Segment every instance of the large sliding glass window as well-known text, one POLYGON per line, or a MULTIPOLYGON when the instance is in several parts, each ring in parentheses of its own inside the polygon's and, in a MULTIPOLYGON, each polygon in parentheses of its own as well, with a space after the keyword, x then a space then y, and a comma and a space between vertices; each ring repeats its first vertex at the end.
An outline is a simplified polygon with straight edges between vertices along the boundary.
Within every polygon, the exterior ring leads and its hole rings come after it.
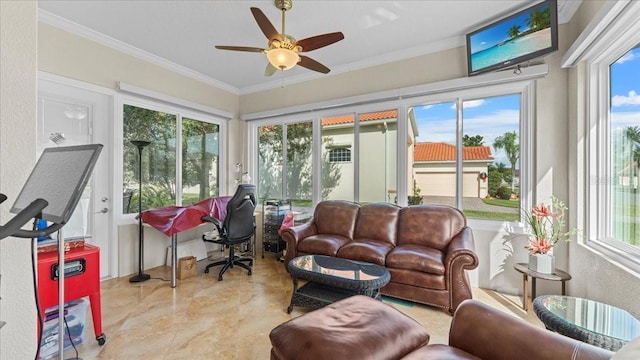
POLYGON ((272 119, 261 118, 250 125, 250 139, 257 139, 250 147, 257 153, 249 158, 257 163, 260 198, 288 198, 311 207, 317 202, 327 200, 343 200, 361 203, 387 202, 401 206, 420 204, 446 204, 459 208, 471 219, 506 221, 520 221, 520 209, 531 205, 531 189, 521 189, 531 183, 523 164, 532 164, 531 150, 521 156, 521 146, 532 143, 523 139, 531 136, 531 121, 533 98, 533 81, 506 81, 502 85, 472 86, 466 89, 381 102, 359 103, 339 109, 330 108, 313 112, 313 118, 299 119, 299 108, 293 114, 277 115, 272 119))
POLYGON ((184 118, 177 112, 164 111, 135 105, 125 104, 123 110, 123 214, 138 213, 139 179, 142 179, 142 210, 174 205, 188 205, 209 197, 217 196, 219 192, 219 125, 191 118, 184 118), (139 173, 139 149, 131 142, 137 140, 146 141, 150 144, 142 148, 142 174, 139 173), (180 163, 180 171, 175 170, 180 163))

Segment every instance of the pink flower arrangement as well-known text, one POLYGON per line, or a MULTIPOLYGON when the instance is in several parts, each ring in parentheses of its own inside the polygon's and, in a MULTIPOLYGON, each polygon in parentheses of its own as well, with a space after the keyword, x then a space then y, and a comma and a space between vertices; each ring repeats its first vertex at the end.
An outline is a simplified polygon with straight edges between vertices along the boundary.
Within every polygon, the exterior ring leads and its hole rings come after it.
POLYGON ((569 241, 570 236, 578 232, 574 229, 564 232, 565 224, 564 218, 567 208, 563 202, 555 197, 551 197, 551 206, 545 206, 544 203, 533 207, 532 212, 525 212, 525 217, 530 228, 532 238, 525 247, 530 254, 545 254, 549 253, 560 240, 569 241))

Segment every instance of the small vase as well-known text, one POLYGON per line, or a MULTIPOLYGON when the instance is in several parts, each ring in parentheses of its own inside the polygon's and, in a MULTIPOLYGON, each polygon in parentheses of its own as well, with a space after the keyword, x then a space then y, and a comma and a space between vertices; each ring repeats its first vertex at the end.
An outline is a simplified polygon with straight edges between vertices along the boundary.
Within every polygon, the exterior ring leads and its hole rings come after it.
POLYGON ((529 258, 528 267, 531 270, 541 273, 550 274, 554 274, 555 264, 555 259, 553 255, 547 254, 529 254, 529 258))

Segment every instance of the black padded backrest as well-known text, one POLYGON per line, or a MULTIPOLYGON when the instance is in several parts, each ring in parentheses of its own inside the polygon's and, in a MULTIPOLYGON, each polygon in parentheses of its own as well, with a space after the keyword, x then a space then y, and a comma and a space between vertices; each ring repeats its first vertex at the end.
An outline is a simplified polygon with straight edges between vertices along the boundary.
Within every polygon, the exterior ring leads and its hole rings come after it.
POLYGON ((227 214, 223 226, 226 231, 228 241, 237 241, 248 240, 253 234, 255 230, 255 222, 254 213, 256 206, 255 185, 245 184, 240 184, 235 193, 227 205, 227 214))

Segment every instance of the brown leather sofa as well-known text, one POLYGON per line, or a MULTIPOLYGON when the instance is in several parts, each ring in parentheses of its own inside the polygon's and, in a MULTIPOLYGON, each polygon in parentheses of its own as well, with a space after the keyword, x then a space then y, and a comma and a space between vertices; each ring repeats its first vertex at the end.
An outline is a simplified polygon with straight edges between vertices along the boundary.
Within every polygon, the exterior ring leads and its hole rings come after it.
POLYGON ((466 300, 461 303, 452 318, 448 344, 428 344, 430 337, 426 329, 414 320, 391 306, 364 296, 358 295, 340 301, 318 310, 307 313, 277 326, 269 334, 272 346, 271 360, 304 359, 308 360, 325 359, 340 360, 363 359, 412 359, 454 360, 458 359, 517 360, 601 360, 610 359, 613 353, 530 324, 516 317, 474 300, 466 300))
POLYGON ((285 265, 296 256, 311 254, 319 254, 378 264, 386 267, 392 276, 390 282, 381 289, 381 294, 446 309, 451 315, 463 300, 473 298, 466 270, 475 269, 478 265, 472 231, 466 224, 466 218, 458 209, 443 205, 416 205, 402 208, 388 203, 377 203, 362 205, 352 202, 335 200, 321 202, 316 206, 312 222, 284 230, 281 237, 287 242, 285 265))

